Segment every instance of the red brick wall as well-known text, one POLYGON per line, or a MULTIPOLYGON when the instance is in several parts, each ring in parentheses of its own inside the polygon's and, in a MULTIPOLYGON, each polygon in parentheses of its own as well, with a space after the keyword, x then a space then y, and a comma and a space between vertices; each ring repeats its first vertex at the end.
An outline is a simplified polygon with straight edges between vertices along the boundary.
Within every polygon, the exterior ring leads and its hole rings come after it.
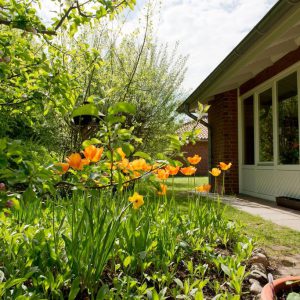
MULTIPOLYGON (((195 156, 193 155, 197 154, 202 157, 201 162, 197 165, 194 166, 198 169, 197 170, 196 174, 202 176, 207 176, 208 174, 208 142, 206 141, 198 141, 195 145, 191 144, 186 145, 181 148, 182 152, 185 152, 183 157, 195 156)), ((181 159, 182 163, 186 164, 187 163, 182 160, 181 159)))
MULTIPOLYGON (((213 168, 221 162, 227 163, 232 162, 232 167, 226 174, 225 190, 226 194, 239 193, 238 172, 238 135, 237 102, 237 90, 234 89, 215 96, 213 100, 209 103, 211 106, 208 112, 208 121, 211 127, 211 141, 212 155, 211 159, 213 168)), ((218 185, 221 186, 221 176, 217 177, 219 181, 218 185)), ((210 178, 212 184, 214 184, 214 179, 210 178)))
POLYGON ((293 51, 292 51, 277 61, 271 66, 265 69, 259 73, 253 78, 241 85, 240 89, 240 93, 241 95, 252 89, 258 85, 271 78, 282 71, 291 66, 297 62, 300 61, 300 47, 293 51))

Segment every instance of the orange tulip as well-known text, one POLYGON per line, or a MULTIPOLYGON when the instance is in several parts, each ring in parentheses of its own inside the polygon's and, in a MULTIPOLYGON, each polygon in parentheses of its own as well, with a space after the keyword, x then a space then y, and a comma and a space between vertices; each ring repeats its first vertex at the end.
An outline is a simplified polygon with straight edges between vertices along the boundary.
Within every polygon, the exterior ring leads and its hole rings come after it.
POLYGON ((200 162, 202 158, 198 155, 194 155, 193 157, 189 157, 187 158, 190 163, 191 164, 195 165, 199 163, 200 162))
POLYGON ((209 173, 216 177, 220 175, 221 174, 221 170, 218 168, 214 168, 210 171, 209 172, 209 173))
MULTIPOLYGON (((117 164, 119 168, 120 169, 125 171, 125 168, 126 170, 129 166, 129 160, 125 158, 123 159, 117 164)), ((127 169, 126 171, 128 172, 127 169)))
POLYGON ((169 174, 173 176, 176 175, 177 175, 178 172, 180 168, 179 166, 175 167, 169 165, 165 168, 169 173, 169 174))
POLYGON ((158 178, 162 180, 167 180, 169 176, 169 172, 163 169, 158 169, 157 172, 157 176, 156 174, 157 178, 158 178))
POLYGON ((131 162, 131 166, 133 170, 144 170, 142 169, 146 168, 147 164, 145 160, 146 159, 141 158, 139 159, 134 160, 131 162))
POLYGON ((192 166, 188 166, 190 167, 181 168, 180 171, 181 173, 187 176, 192 175, 196 172, 197 168, 196 168, 192 166))
POLYGON ((199 186, 195 188, 196 190, 196 191, 204 193, 203 192, 209 193, 208 192, 210 191, 211 187, 211 185, 209 184, 205 184, 200 186, 199 186))
POLYGON ((121 147, 119 148, 117 148, 117 153, 121 156, 122 160, 124 160, 126 156, 126 155, 123 151, 121 147))
POLYGON ((68 162, 69 166, 76 170, 82 170, 84 165, 88 164, 87 160, 83 161, 79 153, 73 153, 65 160, 68 162))
POLYGON ((223 162, 220 162, 219 165, 220 166, 221 170, 226 171, 231 168, 232 164, 231 162, 227 164, 223 162))
POLYGON ((98 162, 100 159, 102 155, 104 149, 103 147, 99 148, 97 148, 93 145, 89 145, 91 146, 86 147, 83 153, 86 159, 88 159, 93 162, 98 162))
POLYGON ((67 172, 69 168, 69 164, 67 163, 56 163, 55 165, 59 167, 60 167, 61 171, 60 173, 59 171, 59 174, 63 174, 67 172))
POLYGON ((167 190, 167 186, 163 184, 160 184, 161 191, 158 191, 158 195, 162 195, 160 196, 166 195, 167 190))

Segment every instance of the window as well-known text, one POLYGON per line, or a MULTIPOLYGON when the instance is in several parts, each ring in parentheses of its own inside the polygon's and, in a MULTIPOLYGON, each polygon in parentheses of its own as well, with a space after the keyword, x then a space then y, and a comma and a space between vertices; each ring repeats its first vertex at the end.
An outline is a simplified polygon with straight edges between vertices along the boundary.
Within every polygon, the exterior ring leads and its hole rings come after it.
POLYGON ((298 103, 297 78, 297 73, 295 72, 279 81, 278 81, 277 85, 278 99, 278 140, 279 162, 281 164, 299 164, 299 134, 298 103))
POLYGON ((259 162, 273 162, 273 129, 272 96, 272 90, 271 88, 259 94, 258 100, 259 116, 259 162))
POLYGON ((243 103, 243 109, 244 131, 244 164, 249 165, 253 165, 254 163, 254 115, 253 100, 253 96, 249 96, 251 97, 246 98, 243 103))

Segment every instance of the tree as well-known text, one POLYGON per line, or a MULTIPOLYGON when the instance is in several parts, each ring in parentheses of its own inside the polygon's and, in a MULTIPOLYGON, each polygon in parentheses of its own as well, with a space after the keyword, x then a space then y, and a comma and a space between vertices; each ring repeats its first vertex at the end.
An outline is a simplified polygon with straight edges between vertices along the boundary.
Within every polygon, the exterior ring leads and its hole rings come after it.
POLYGON ((159 45, 154 38, 151 22, 151 15, 148 11, 146 18, 146 24, 143 31, 139 29, 130 34, 126 35, 120 40, 113 37, 118 36, 119 28, 112 31, 105 27, 102 22, 99 26, 101 30, 90 31, 85 29, 79 38, 81 42, 77 48, 77 61, 70 64, 74 72, 81 70, 81 75, 82 96, 76 105, 80 105, 90 96, 93 102, 102 105, 101 108, 104 113, 111 104, 123 101, 136 105, 138 113, 127 120, 127 127, 134 126, 134 134, 143 140, 142 144, 135 143, 135 148, 152 153, 162 151, 166 146, 167 134, 174 133, 177 127, 175 119, 177 102, 180 97, 180 88, 185 72, 186 58, 177 54, 177 46, 170 52, 167 45, 159 45), (88 52, 81 46, 88 42, 93 52, 104 55, 92 58, 82 55, 88 52))
MULTIPOLYGON (((60 41, 62 35, 66 36, 75 41, 74 35, 83 24, 91 24, 103 17, 108 16, 112 17, 126 7, 134 8, 135 0, 120 1, 88 0, 82 1, 78 0, 61 2, 52 0, 60 10, 48 27, 39 16, 37 10, 38 4, 43 11, 43 7, 40 1, 32 0, 1 0, 0 5, 0 115, 2 127, 1 136, 7 135, 13 138, 19 133, 20 124, 26 128, 26 139, 31 131, 37 134, 48 128, 44 134, 57 135, 57 141, 62 140, 68 136, 68 126, 61 130, 57 130, 63 123, 63 119, 73 108, 81 91, 77 78, 78 74, 68 72, 67 60, 76 55, 72 50, 66 52, 60 41), (6 120, 9 114, 10 119, 6 120)), ((31 138, 35 138, 34 134, 31 138)))

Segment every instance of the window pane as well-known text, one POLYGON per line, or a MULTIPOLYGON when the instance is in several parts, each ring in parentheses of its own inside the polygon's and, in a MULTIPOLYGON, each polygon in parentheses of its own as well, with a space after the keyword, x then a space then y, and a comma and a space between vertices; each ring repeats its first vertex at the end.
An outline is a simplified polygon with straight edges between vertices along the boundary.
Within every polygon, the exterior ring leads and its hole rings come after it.
POLYGON ((273 128, 272 105, 272 89, 270 88, 259 95, 259 161, 264 162, 269 162, 273 161, 273 128))
POLYGON ((245 99, 243 103, 244 127, 244 164, 251 165, 255 164, 254 163, 254 117, 253 100, 253 96, 251 96, 246 99, 245 99))
POLYGON ((292 74, 279 81, 277 85, 278 91, 278 124, 279 128, 278 132, 279 152, 279 164, 299 164, 299 122, 298 117, 297 78, 297 74, 296 72, 292 74))

